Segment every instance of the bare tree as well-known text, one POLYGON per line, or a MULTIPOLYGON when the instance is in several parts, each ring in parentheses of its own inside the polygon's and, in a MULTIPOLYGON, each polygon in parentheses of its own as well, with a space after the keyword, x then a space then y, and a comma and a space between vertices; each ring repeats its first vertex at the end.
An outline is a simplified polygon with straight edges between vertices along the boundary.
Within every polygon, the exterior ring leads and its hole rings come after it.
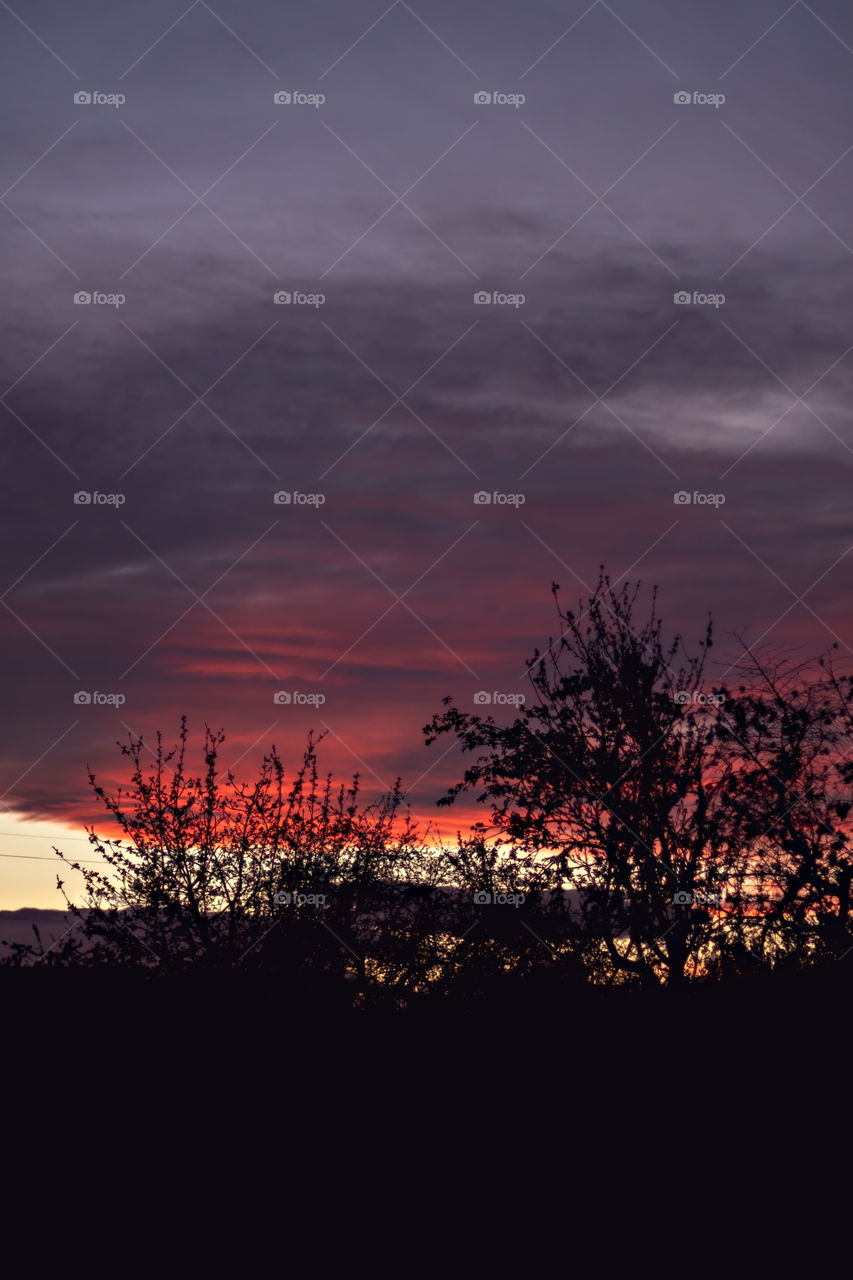
POLYGON ((417 834, 397 785, 373 804, 362 804, 358 774, 348 786, 334 786, 331 775, 320 776, 316 744, 310 735, 301 764, 289 781, 275 746, 264 758, 257 778, 247 784, 218 765, 224 734, 205 729, 202 772, 191 773, 187 759, 188 733, 184 717, 177 746, 166 750, 159 732, 154 750, 138 737, 118 746, 131 764, 131 787, 109 795, 90 771, 89 782, 121 836, 102 839, 89 827, 89 841, 109 869, 102 871, 57 855, 84 880, 85 904, 68 896, 64 879, 57 878, 70 912, 77 917, 86 945, 81 952, 78 937, 67 943, 78 961, 88 955, 90 963, 130 964, 168 973, 188 967, 229 968, 238 965, 330 966, 365 980, 364 959, 346 941, 363 895, 373 887, 405 876, 418 857, 417 834))
POLYGON ((739 886, 743 874, 742 855, 732 842, 723 803, 730 764, 720 746, 719 711, 727 691, 706 688, 705 655, 712 642, 710 620, 697 657, 686 656, 680 636, 665 644, 653 592, 649 616, 638 622, 634 610, 639 587, 614 589, 602 568, 596 592, 576 614, 560 607, 558 585, 553 588, 561 632, 543 656, 537 651, 528 663, 533 697, 509 726, 457 709, 451 699, 425 730, 428 744, 444 733, 454 733, 464 751, 477 756, 442 802, 451 803, 464 791, 476 791, 481 802, 491 805, 492 832, 516 845, 521 856, 547 867, 552 887, 578 889, 589 939, 598 939, 599 971, 648 983, 676 983, 703 967, 727 940, 724 895, 739 886))
POLYGON ((744 680, 722 728, 729 738, 725 752, 732 766, 725 786, 725 804, 743 845, 750 849, 750 876, 743 892, 744 943, 760 956, 797 965, 840 956, 853 947, 853 825, 850 820, 853 778, 853 678, 836 674, 830 656, 815 663, 795 662, 789 657, 763 658, 747 649, 737 670, 744 680))

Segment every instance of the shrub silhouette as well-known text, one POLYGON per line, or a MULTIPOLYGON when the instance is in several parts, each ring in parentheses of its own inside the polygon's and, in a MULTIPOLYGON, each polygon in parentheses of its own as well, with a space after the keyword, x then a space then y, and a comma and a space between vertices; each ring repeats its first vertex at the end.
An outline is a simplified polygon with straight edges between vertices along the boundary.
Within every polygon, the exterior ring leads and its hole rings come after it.
POLYGON ((734 693, 726 686, 708 686, 704 672, 713 634, 710 619, 698 656, 687 656, 680 635, 665 643, 654 592, 648 617, 635 619, 638 585, 614 590, 603 568, 595 593, 576 614, 560 606, 558 585, 552 586, 560 627, 558 638, 528 662, 532 699, 509 726, 458 709, 450 698, 424 731, 428 744, 449 733, 476 759, 440 803, 451 804, 466 791, 491 808, 492 834, 513 844, 521 861, 544 871, 552 888, 575 888, 584 924, 582 948, 598 980, 632 979, 651 986, 812 954, 837 954, 850 943, 852 867, 846 818, 850 808, 851 685, 826 667, 795 689, 789 667, 773 672, 748 652, 741 668, 752 680, 734 693))
POLYGON ((85 881, 85 904, 69 898, 62 878, 57 883, 80 927, 59 957, 83 963, 139 966, 157 972, 175 972, 189 967, 219 970, 241 966, 364 977, 362 960, 347 939, 361 899, 378 885, 407 877, 417 857, 415 827, 405 810, 398 784, 375 804, 362 804, 358 774, 348 786, 333 787, 331 775, 320 777, 315 740, 310 735, 301 764, 289 781, 275 746, 264 758, 257 779, 247 784, 217 766, 224 735, 205 728, 203 772, 191 774, 187 761, 188 729, 183 718, 178 746, 166 751, 159 733, 150 766, 142 738, 118 745, 131 764, 131 786, 110 796, 90 772, 90 785, 123 836, 101 840, 90 827, 89 840, 110 869, 102 872, 58 856, 85 881))
POLYGON ((750 891, 753 909, 746 917, 739 941, 751 944, 753 954, 797 966, 842 957, 853 945, 853 850, 851 846, 853 711, 853 678, 835 673, 831 653, 814 664, 797 663, 785 657, 768 662, 748 652, 739 668, 748 683, 740 687, 725 728, 730 771, 723 790, 730 823, 749 852, 750 891))

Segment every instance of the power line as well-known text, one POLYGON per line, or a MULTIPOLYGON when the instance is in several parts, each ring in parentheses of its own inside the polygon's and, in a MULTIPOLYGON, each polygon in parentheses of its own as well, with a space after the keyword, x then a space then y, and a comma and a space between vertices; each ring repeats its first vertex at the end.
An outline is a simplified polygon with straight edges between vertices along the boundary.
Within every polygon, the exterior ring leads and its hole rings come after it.
MULTIPOLYGON (((26 832, 4 832, 0 831, 0 836, 4 836, 15 839, 20 838, 29 838, 34 839, 47 840, 48 837, 34 833, 26 832)), ((67 840, 82 841, 90 842, 88 837, 63 836, 63 841, 67 840)))
MULTIPOLYGON (((27 860, 48 860, 54 862, 53 858, 47 855, 35 855, 4 853, 0 853, 0 857, 13 858, 17 858, 27 860)), ((92 859, 78 859, 75 861, 94 864, 95 863, 100 863, 107 865, 106 860, 100 859, 90 860, 92 859)))

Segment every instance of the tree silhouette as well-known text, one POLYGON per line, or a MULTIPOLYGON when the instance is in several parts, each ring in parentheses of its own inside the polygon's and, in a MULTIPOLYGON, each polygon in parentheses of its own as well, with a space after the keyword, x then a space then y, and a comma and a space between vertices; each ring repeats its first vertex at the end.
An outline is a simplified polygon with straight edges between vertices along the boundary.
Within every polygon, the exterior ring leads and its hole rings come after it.
POLYGON ((398 785, 372 805, 361 802, 358 774, 346 788, 319 774, 316 743, 310 735, 301 764, 289 781, 275 747, 264 757, 257 779, 247 784, 217 765, 224 735, 205 728, 203 772, 192 774, 187 761, 188 731, 184 717, 177 746, 167 751, 158 732, 156 749, 149 749, 140 737, 118 746, 131 764, 131 786, 110 796, 90 772, 90 785, 123 836, 103 840, 89 827, 90 842, 109 868, 104 872, 58 856, 85 881, 85 904, 70 898, 60 877, 57 883, 81 929, 67 942, 65 957, 99 964, 134 965, 160 972, 175 972, 191 966, 217 970, 238 966, 288 968, 291 972, 324 970, 365 980, 363 957, 347 940, 362 898, 378 885, 407 877, 417 857, 416 833, 398 785))
POLYGON ((853 678, 835 673, 830 656, 815 664, 795 663, 789 656, 767 661, 747 651, 738 669, 748 682, 740 686, 724 730, 729 736, 726 752, 732 766, 725 786, 725 804, 743 845, 750 848, 750 879, 745 889, 743 943, 751 942, 753 952, 801 964, 840 956, 853 946, 853 852, 850 816, 852 802, 853 678))
POLYGON ((579 891, 588 940, 597 939, 598 970, 648 983, 679 983, 730 944, 724 896, 739 889, 746 871, 742 850, 733 841, 726 806, 730 768, 720 730, 720 708, 726 706, 727 691, 705 688, 705 659, 712 642, 710 620, 697 657, 686 656, 680 635, 665 644, 653 592, 649 616, 638 622, 634 610, 639 587, 616 590, 602 568, 595 594, 577 614, 560 607, 558 585, 552 586, 561 632, 544 655, 537 651, 528 663, 533 698, 508 727, 491 718, 459 711, 450 698, 424 731, 429 745, 442 733, 455 734, 464 752, 477 754, 474 762, 440 803, 451 804, 462 792, 476 791, 479 802, 491 804, 492 830, 517 846, 521 857, 547 867, 553 888, 568 886, 579 891))

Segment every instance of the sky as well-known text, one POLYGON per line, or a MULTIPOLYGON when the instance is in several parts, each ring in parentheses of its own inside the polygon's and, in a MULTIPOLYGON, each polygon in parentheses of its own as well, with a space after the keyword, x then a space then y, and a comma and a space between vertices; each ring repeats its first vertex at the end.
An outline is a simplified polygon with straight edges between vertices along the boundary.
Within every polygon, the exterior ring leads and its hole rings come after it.
POLYGON ((421 730, 448 694, 469 710, 477 693, 525 693, 526 659, 556 633, 552 581, 568 606, 592 592, 602 563, 614 580, 657 584, 663 621, 695 650, 712 614, 718 677, 746 643, 853 657, 849 587, 853 570, 851 375, 853 371, 853 10, 841 0, 717 0, 542 0, 249 2, 152 0, 147 5, 19 0, 0 4, 0 242, 2 246, 0 640, 5 655, 0 746, 0 908, 59 906, 51 845, 84 854, 85 826, 100 819, 87 769, 109 785, 127 780, 116 743, 132 735, 176 737, 183 713, 197 742, 206 722, 226 732, 225 761, 250 778, 272 743, 295 768, 309 728, 326 734, 320 759, 342 779, 357 771, 375 793, 402 776, 415 816, 453 827, 476 814, 436 811, 435 803, 464 765, 445 739, 427 750, 421 730))

